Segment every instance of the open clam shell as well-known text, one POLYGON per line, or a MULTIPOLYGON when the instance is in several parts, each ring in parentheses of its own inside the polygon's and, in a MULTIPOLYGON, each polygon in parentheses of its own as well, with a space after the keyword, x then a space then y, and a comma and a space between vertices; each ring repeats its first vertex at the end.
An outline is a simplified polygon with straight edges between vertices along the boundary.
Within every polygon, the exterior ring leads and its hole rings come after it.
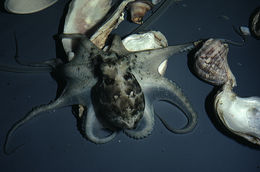
POLYGON ((240 136, 244 138, 253 143, 260 145, 260 98, 258 97, 254 97, 242 98, 237 96, 232 90, 231 85, 227 84, 223 86, 223 90, 217 94, 214 105, 216 110, 219 117, 223 123, 231 132, 240 136))
POLYGON ((4 5, 6 10, 9 12, 19 14, 27 14, 37 12, 42 10, 52 5, 58 1, 56 0, 5 0, 5 1, 4 5))

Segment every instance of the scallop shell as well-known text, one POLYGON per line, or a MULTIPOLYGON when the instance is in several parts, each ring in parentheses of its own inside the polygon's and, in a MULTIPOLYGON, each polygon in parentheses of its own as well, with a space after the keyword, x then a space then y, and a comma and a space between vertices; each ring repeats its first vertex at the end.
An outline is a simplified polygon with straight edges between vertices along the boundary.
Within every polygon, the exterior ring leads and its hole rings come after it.
POLYGON ((253 143, 260 145, 260 98, 258 97, 253 97, 243 98, 239 97, 232 91, 232 87, 228 84, 224 85, 224 86, 222 91, 218 93, 215 99, 215 108, 219 117, 224 125, 232 132, 244 138, 253 143))
POLYGON ((27 14, 37 12, 42 10, 52 5, 58 1, 56 0, 5 0, 4 6, 7 11, 12 13, 21 14, 27 14))
POLYGON ((232 83, 232 87, 236 85, 236 81, 235 78, 230 69, 227 60, 227 56, 229 48, 228 49, 228 44, 224 43, 223 44, 220 40, 214 39, 208 39, 203 45, 195 54, 195 58, 194 69, 199 78, 214 85, 222 85, 229 81, 230 82, 232 83))

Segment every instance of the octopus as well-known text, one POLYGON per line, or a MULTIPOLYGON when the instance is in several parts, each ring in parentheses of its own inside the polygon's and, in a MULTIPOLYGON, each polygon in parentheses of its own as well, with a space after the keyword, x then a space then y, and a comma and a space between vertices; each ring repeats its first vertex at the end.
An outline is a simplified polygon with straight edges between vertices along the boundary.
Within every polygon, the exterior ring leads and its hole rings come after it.
POLYGON ((154 117, 155 115, 153 103, 157 100, 167 102, 178 107, 187 118, 187 122, 183 128, 170 128, 165 120, 160 117, 163 124, 173 132, 182 134, 192 131, 196 125, 197 121, 197 114, 193 109, 190 102, 179 87, 173 82, 158 73, 158 69, 159 65, 173 55, 182 52, 188 51, 194 47, 193 43, 184 44, 155 49, 132 52, 127 51, 118 35, 114 36, 112 43, 108 51, 104 51, 95 46, 85 35, 79 34, 62 34, 61 38, 79 39, 79 45, 72 60, 66 63, 61 63, 56 61, 48 62, 51 67, 54 74, 58 76, 66 83, 63 91, 57 99, 49 103, 34 108, 13 126, 9 131, 6 138, 5 147, 5 152, 8 152, 7 148, 10 138, 16 130, 28 121, 33 118, 44 112, 68 106, 81 104, 86 109, 82 117, 81 128, 83 135, 89 140, 97 144, 106 143, 112 140, 116 136, 119 131, 123 131, 127 136, 137 139, 141 139, 146 137, 152 132, 154 125, 154 117), (105 135, 99 135, 97 131, 106 131, 105 135))

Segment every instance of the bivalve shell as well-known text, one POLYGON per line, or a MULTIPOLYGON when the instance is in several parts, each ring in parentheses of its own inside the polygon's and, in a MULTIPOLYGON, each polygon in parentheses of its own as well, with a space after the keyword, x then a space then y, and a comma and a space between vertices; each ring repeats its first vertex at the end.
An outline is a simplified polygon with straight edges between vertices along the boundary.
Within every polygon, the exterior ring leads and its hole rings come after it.
POLYGON ((203 45, 195 54, 195 58, 194 69, 199 78, 216 86, 225 84, 228 81, 232 83, 232 87, 236 85, 236 81, 234 76, 231 71, 228 64, 227 58, 228 50, 229 52, 228 44, 224 43, 220 40, 216 39, 208 39, 203 45))
POLYGON ((27 14, 37 12, 42 10, 52 5, 58 1, 56 0, 6 0, 4 5, 6 10, 9 12, 19 14, 27 14))
POLYGON ((232 90, 231 86, 227 84, 227 85, 224 86, 222 91, 218 93, 215 99, 215 108, 219 117, 224 125, 233 133, 238 135, 242 137, 255 144, 256 144, 260 145, 260 98, 258 97, 254 97, 242 98, 237 96, 232 90))

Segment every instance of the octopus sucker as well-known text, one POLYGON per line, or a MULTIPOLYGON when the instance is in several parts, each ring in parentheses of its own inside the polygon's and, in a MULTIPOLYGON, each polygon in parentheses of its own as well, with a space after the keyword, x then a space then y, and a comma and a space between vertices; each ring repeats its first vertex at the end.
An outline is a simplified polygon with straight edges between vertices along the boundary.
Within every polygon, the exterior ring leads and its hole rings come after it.
POLYGON ((84 115, 83 124, 82 128, 85 133, 84 134, 87 138, 89 140, 94 143, 99 144, 107 143, 108 142, 112 140, 116 137, 117 133, 117 131, 113 131, 105 137, 97 136, 94 131, 95 130, 104 130, 104 128, 97 118, 94 109, 93 105, 89 105, 87 109, 86 115, 84 115))

